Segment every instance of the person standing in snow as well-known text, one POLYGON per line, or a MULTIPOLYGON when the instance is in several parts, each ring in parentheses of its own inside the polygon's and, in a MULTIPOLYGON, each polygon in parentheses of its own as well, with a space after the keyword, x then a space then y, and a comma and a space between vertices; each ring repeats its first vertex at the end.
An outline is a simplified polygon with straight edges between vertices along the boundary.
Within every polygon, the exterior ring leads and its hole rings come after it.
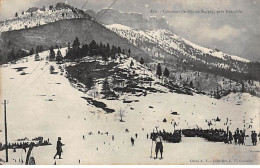
POLYGON ((159 137, 158 135, 155 141, 156 143, 155 149, 156 155, 155 159, 157 159, 158 153, 160 150, 161 158, 160 159, 164 158, 162 157, 163 153, 163 148, 162 139, 163 141, 162 136, 159 135, 159 137))
POLYGON ((228 141, 231 145, 232 144, 233 136, 231 131, 229 131, 228 136, 228 141))
POLYGON ((257 142, 257 133, 254 131, 252 131, 251 137, 253 145, 254 146, 256 146, 257 142))
POLYGON ((137 132, 135 135, 135 136, 137 140, 138 135, 137 132))
POLYGON ((59 159, 63 159, 61 158, 61 154, 63 151, 62 150, 62 146, 63 146, 65 145, 61 143, 61 137, 58 137, 58 139, 56 149, 57 151, 54 157, 55 160, 57 155, 59 156, 59 159))
POLYGON ((254 146, 254 137, 255 139, 254 135, 254 131, 251 131, 251 138, 253 146, 254 146))
POLYGON ((245 140, 245 133, 241 130, 240 129, 239 138, 239 145, 242 144, 240 145, 245 145, 244 138, 245 140))
POLYGON ((239 132, 235 131, 234 136, 235 145, 237 145, 238 141, 238 133, 239 132))
POLYGON ((134 139, 135 138, 131 137, 131 141, 132 147, 134 144, 134 139))

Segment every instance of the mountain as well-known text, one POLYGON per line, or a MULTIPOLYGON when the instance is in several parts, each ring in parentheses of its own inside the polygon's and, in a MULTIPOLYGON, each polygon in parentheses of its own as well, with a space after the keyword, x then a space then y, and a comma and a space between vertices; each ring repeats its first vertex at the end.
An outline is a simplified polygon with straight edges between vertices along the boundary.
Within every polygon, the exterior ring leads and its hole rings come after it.
POLYGON ((105 44, 109 42, 111 46, 112 45, 119 46, 126 51, 130 49, 132 51, 132 55, 136 57, 142 55, 148 58, 147 54, 142 50, 138 48, 130 43, 125 39, 105 27, 99 23, 93 18, 86 13, 81 10, 72 7, 63 3, 59 3, 55 6, 50 6, 49 9, 42 10, 38 8, 29 8, 30 13, 26 12, 20 14, 16 17, 5 20, 0 23, 1 33, 0 41, 1 59, 2 62, 6 61, 8 55, 14 48, 15 52, 21 49, 26 50, 30 50, 40 45, 46 50, 51 46, 67 46, 69 41, 71 44, 77 35, 81 43, 90 43, 93 39, 98 43, 103 42, 101 43, 105 44))
POLYGON ((197 45, 175 34, 171 27, 164 18, 160 18, 152 17, 144 18, 142 14, 136 13, 124 13, 111 9, 107 10, 103 9, 96 13, 91 10, 83 11, 63 3, 59 3, 54 6, 50 5, 48 9, 35 7, 14 17, 1 22, 0 25, 1 28, 0 47, 1 62, 6 62, 9 55, 16 59, 29 53, 30 50, 37 48, 37 46, 42 46, 43 50, 48 50, 50 46, 63 47, 67 46, 70 41, 71 44, 77 35, 81 43, 89 43, 94 39, 98 44, 100 43, 118 46, 126 51, 131 50, 131 55, 139 61, 141 57, 145 60, 145 64, 151 69, 156 69, 157 64, 161 63, 163 68, 167 67, 170 72, 170 78, 180 84, 194 83, 195 87, 207 92, 213 92, 217 90, 224 90, 229 91, 233 89, 230 85, 228 81, 236 81, 240 87, 245 86, 245 82, 249 83, 250 87, 248 91, 253 93, 258 86, 253 82, 260 79, 260 64, 235 56, 224 53, 217 49, 211 49, 197 45), (198 74, 198 72, 202 72, 201 77, 194 77, 194 72, 198 74))
POLYGON ((150 17, 144 18, 142 14, 140 13, 133 13, 135 12, 128 13, 120 12, 113 9, 102 9, 96 13, 94 11, 90 10, 86 10, 85 12, 99 21, 107 25, 114 24, 120 24, 125 25, 131 27, 135 29, 148 30, 159 29, 161 28, 166 29, 170 29, 170 27, 165 18, 161 18, 157 19, 156 17, 150 17))
POLYGON ((169 66, 170 66, 173 72, 182 71, 186 71, 187 69, 209 73, 214 73, 221 76, 238 81, 251 79, 254 80, 260 80, 259 75, 260 77, 259 63, 252 62, 244 58, 228 54, 223 52, 218 49, 211 49, 197 45, 175 34, 173 29, 164 18, 160 18, 152 17, 144 18, 142 14, 136 13, 125 13, 110 9, 103 15, 105 8, 96 13, 93 11, 84 11, 93 17, 99 22, 105 25, 109 29, 113 31, 147 53, 152 59, 162 61, 169 66))

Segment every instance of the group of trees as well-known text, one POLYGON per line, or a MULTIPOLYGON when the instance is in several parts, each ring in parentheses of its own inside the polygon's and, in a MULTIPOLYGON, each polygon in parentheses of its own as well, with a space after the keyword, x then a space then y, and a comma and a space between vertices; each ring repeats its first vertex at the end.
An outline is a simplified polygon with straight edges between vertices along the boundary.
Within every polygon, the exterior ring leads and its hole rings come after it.
POLYGON ((159 62, 157 65, 156 75, 160 76, 158 77, 160 78, 163 74, 163 76, 168 78, 170 74, 170 73, 167 67, 166 66, 164 70, 162 74, 162 71, 161 65, 159 62))
POLYGON ((18 50, 14 48, 10 48, 12 49, 7 53, 7 62, 9 62, 22 58, 26 56, 35 54, 43 51, 44 50, 42 45, 37 45, 35 49, 33 48, 28 52, 27 50, 23 49, 18 49, 18 50))
POLYGON ((63 61, 63 57, 59 48, 57 52, 55 55, 54 48, 55 47, 51 46, 49 52, 50 50, 49 57, 50 62, 51 61, 55 61, 59 62, 63 61))
POLYGON ((30 55, 26 50, 20 49, 16 51, 15 50, 13 47, 8 53, 7 56, 7 62, 11 62, 11 61, 19 59, 24 57, 30 55))
MULTIPOLYGON (((66 55, 65 58, 71 60, 79 59, 88 55, 89 56, 102 56, 102 60, 107 61, 108 61, 108 58, 114 59, 116 58, 116 54, 121 54, 119 53, 125 54, 125 51, 120 48, 113 45, 112 44, 112 48, 108 42, 106 45, 101 42, 100 44, 97 44, 94 40, 90 43, 81 45, 79 40, 77 36, 73 42, 72 47, 71 47, 69 42, 68 44, 68 50, 66 55)), ((132 52, 129 49, 130 53, 132 52)))

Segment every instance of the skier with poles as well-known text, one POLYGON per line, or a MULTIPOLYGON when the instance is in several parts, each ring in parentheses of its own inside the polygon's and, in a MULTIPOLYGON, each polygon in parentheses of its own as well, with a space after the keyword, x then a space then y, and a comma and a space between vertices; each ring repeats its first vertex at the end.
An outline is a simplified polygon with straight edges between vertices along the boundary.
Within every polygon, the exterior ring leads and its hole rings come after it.
POLYGON ((156 145, 155 147, 156 157, 153 159, 157 159, 158 153, 160 151, 161 158, 160 159, 164 158, 162 157, 163 151, 162 136, 158 135, 155 141, 156 145))

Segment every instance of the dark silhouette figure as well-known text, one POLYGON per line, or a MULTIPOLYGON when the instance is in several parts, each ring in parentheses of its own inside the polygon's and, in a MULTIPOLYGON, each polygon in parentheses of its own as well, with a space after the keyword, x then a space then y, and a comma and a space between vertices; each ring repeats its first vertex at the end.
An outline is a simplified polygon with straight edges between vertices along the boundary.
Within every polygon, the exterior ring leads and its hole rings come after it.
POLYGON ((240 130, 239 134, 238 138, 239 136, 238 140, 238 144, 241 145, 245 145, 245 144, 244 140, 245 136, 244 132, 241 130, 240 130))
POLYGON ((232 131, 229 131, 228 136, 228 143, 232 144, 233 136, 231 132, 232 131))
POLYGON ((112 135, 112 141, 114 141, 114 135, 112 135))
POLYGON ((134 141, 135 141, 133 137, 131 137, 131 143, 133 147, 134 145, 134 141))
POLYGON ((156 138, 156 142, 155 140, 156 144, 155 149, 156 155, 155 159, 157 159, 158 155, 159 150, 161 155, 161 156, 160 160, 161 159, 163 158, 162 154, 163 156, 163 147, 162 140, 163 140, 161 136, 159 136, 156 138))
POLYGON ((147 132, 147 140, 149 138, 149 134, 147 132))
POLYGON ((62 146, 63 146, 65 145, 61 143, 61 137, 58 137, 58 139, 56 149, 57 151, 54 157, 55 160, 57 155, 59 156, 59 159, 63 159, 61 158, 61 154, 63 151, 62 150, 62 146))
POLYGON ((252 131, 251 137, 253 145, 254 146, 258 145, 257 144, 257 133, 254 131, 252 131))
POLYGON ((238 142, 238 133, 237 130, 234 134, 234 140, 236 146, 238 142))
POLYGON ((135 135, 136 139, 138 136, 137 132, 135 135))

